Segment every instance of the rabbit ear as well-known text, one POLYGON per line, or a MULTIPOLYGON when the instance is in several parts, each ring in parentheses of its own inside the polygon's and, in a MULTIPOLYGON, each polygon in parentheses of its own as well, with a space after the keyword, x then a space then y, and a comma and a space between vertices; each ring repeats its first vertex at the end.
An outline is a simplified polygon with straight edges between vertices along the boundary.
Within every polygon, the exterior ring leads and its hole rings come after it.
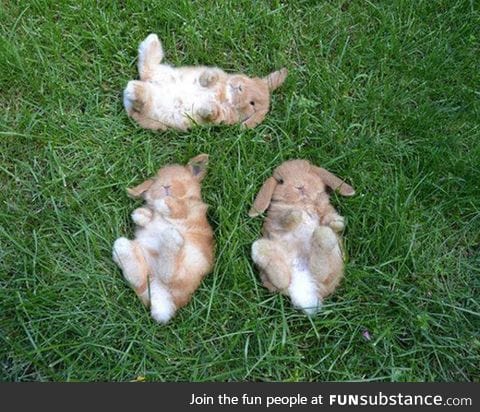
POLYGON ((349 185, 339 178, 325 169, 320 167, 313 166, 312 169, 322 180, 329 187, 334 190, 338 190, 341 195, 346 196, 352 196, 355 194, 355 190, 349 185))
POLYGON ((198 181, 202 181, 206 174, 208 164, 209 156, 206 154, 201 154, 191 159, 190 159, 187 165, 187 168, 198 181))
POLYGON ((282 68, 282 69, 271 73, 267 76, 263 78, 264 82, 268 85, 269 91, 272 91, 276 89, 282 85, 285 80, 288 73, 288 71, 286 68, 282 68))
POLYGON ((135 198, 140 196, 146 191, 150 188, 154 181, 153 179, 148 179, 139 185, 135 187, 131 188, 127 188, 127 191, 130 196, 135 198))
POLYGON ((256 197, 256 198, 252 207, 248 213, 250 217, 255 217, 262 213, 269 207, 272 196, 277 184, 277 182, 272 176, 265 181, 256 197))

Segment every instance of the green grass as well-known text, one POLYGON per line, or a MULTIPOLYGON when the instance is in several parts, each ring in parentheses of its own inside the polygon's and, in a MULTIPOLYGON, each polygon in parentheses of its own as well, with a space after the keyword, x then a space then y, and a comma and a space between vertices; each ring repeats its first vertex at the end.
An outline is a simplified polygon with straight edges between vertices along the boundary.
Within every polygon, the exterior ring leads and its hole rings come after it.
POLYGON ((143 375, 147 380, 194 381, 253 380, 280 381, 319 380, 458 381, 480 380, 480 169, 480 30, 480 5, 473 1, 225 1, 110 1, 5 1, 0 8, 0 380, 131 380, 143 375), (292 158, 305 158, 347 179, 358 190, 354 198, 332 200, 348 221, 345 240, 348 257, 345 281, 318 316, 311 320, 292 308, 287 300, 264 290, 249 256, 250 245, 260 235, 261 219, 250 219, 246 214, 261 183, 280 162, 292 158), (139 203, 128 198, 124 189, 153 174, 162 164, 185 161, 201 152, 210 153, 211 165, 203 190, 217 242, 216 265, 186 308, 167 326, 157 326, 126 284, 111 258, 111 245, 118 236, 134 234, 129 214, 139 203), (137 44, 151 31, 160 34, 168 61, 174 64, 207 64, 255 75, 285 66, 291 71, 286 83, 275 94, 267 121, 252 131, 228 126, 196 129, 186 134, 145 132, 128 119, 122 107, 121 93, 128 80, 136 77, 137 44), (372 334, 369 342, 361 336, 366 329, 372 334))

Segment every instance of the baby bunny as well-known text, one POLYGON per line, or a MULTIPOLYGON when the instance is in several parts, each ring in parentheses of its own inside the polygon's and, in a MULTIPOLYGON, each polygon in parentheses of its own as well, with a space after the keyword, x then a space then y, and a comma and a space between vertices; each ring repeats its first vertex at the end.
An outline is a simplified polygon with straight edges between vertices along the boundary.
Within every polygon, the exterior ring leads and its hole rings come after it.
POLYGON ((332 293, 340 282, 343 274, 343 259, 340 244, 340 233, 344 228, 344 219, 338 214, 330 203, 327 186, 345 196, 351 196, 355 193, 353 188, 323 168, 317 167, 304 160, 291 160, 285 162, 275 169, 272 177, 267 179, 260 190, 248 215, 254 217, 268 209, 267 215, 263 226, 263 237, 252 244, 252 259, 260 270, 262 282, 267 289, 290 296, 293 305, 308 314, 314 314, 320 309, 323 298, 332 293))
POLYGON ((242 74, 228 74, 219 68, 202 66, 177 68, 161 63, 164 56, 162 46, 156 34, 150 34, 139 46, 138 68, 140 80, 130 81, 124 91, 124 106, 129 116, 135 120, 143 128, 157 130, 177 129, 185 131, 195 124, 232 124, 239 123, 250 128, 262 122, 269 109, 270 93, 283 83, 287 75, 287 69, 282 69, 272 73, 264 78, 250 78, 242 74))
POLYGON ((136 225, 135 240, 129 240, 123 237, 116 240, 113 247, 113 259, 123 272, 124 277, 144 304, 151 307, 151 315, 157 322, 166 323, 172 318, 177 309, 187 304, 205 275, 211 271, 213 264, 213 233, 206 216, 207 206, 201 199, 200 183, 205 175, 209 155, 202 154, 190 160, 186 166, 171 165, 161 168, 154 177, 127 191, 133 197, 143 197, 147 204, 133 211, 132 219, 136 225))

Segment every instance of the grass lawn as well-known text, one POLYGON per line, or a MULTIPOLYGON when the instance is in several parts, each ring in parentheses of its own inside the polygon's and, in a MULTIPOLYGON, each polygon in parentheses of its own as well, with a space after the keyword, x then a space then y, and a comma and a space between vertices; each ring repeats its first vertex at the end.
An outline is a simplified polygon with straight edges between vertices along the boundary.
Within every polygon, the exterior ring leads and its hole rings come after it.
POLYGON ((480 381, 480 88, 480 7, 475 1, 196 1, 6 1, 0 5, 0 380, 110 380, 221 381, 226 380, 309 381, 326 380, 447 381, 480 381), (290 158, 304 158, 325 167, 350 182, 358 193, 352 198, 331 198, 347 222, 345 244, 348 255, 345 280, 318 316, 310 319, 292 308, 288 300, 265 291, 250 258, 250 245, 259 237, 262 218, 250 219, 246 214, 260 185, 277 165, 290 158), (211 164, 203 189, 217 241, 215 271, 207 277, 189 305, 167 326, 157 326, 126 284, 111 258, 111 245, 118 236, 134 234, 129 214, 140 203, 128 198, 124 188, 140 182, 168 162, 183 162, 202 152, 211 154, 211 164), (124 114, 121 96, 127 81, 136 77, 137 44, 151 32, 157 32, 164 45, 166 60, 174 64, 206 64, 259 76, 286 65, 290 72, 286 82, 273 96, 272 109, 265 122, 253 130, 230 127, 198 128, 188 133, 143 131, 124 114))

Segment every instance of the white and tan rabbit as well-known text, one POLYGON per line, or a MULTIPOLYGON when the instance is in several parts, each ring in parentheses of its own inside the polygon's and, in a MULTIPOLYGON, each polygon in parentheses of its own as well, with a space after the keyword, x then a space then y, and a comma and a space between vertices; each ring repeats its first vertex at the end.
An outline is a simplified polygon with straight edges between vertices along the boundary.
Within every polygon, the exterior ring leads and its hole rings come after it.
POLYGON ((240 123, 247 127, 253 127, 262 122, 269 109, 270 101, 270 93, 283 83, 287 75, 287 69, 282 69, 272 73, 264 78, 250 78, 242 74, 228 74, 219 68, 200 66, 175 68, 166 64, 161 64, 164 55, 161 44, 156 34, 151 34, 139 45, 138 68, 140 80, 130 81, 124 91, 124 106, 128 114, 144 128, 156 130, 178 129, 185 130, 196 124, 231 124, 240 123))
POLYGON ((171 165, 161 168, 154 177, 133 188, 127 189, 129 194, 134 197, 144 197, 146 205, 133 211, 132 219, 136 225, 135 239, 131 241, 123 237, 116 240, 113 247, 113 259, 123 272, 124 277, 144 304, 151 307, 151 315, 157 322, 166 323, 172 318, 177 309, 187 304, 203 278, 212 269, 214 257, 214 248, 213 233, 206 216, 207 205, 202 201, 200 183, 206 172, 208 156, 203 154, 190 160, 187 166, 171 165))
POLYGON ((252 244, 252 259, 259 268, 264 286, 273 292, 279 292, 290 297, 293 305, 308 314, 316 313, 320 308, 324 297, 332 293, 340 282, 343 275, 343 261, 340 234, 344 228, 344 219, 338 214, 330 203, 327 186, 345 196, 351 196, 355 193, 353 188, 323 168, 317 167, 304 160, 291 160, 285 162, 275 169, 272 177, 267 179, 260 190, 249 213, 252 218, 268 209, 262 231, 263 237, 252 244))

